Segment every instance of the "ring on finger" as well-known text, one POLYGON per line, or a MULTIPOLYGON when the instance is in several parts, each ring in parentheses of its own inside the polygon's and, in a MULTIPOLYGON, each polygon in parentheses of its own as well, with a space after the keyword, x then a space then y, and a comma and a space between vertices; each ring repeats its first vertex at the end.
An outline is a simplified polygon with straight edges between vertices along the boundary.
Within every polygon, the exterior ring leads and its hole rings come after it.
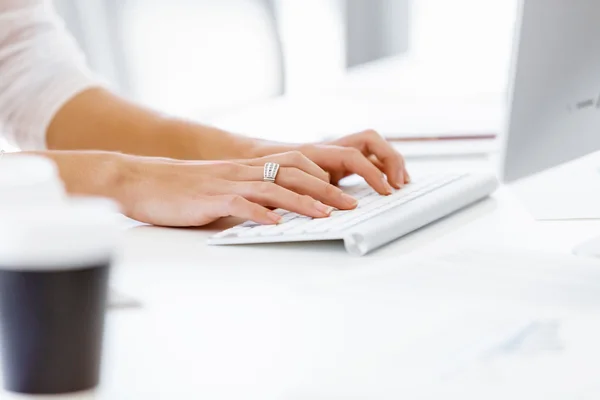
POLYGON ((264 164, 263 175, 263 181, 267 182, 274 183, 275 181, 280 168, 280 164, 272 162, 268 162, 264 164))

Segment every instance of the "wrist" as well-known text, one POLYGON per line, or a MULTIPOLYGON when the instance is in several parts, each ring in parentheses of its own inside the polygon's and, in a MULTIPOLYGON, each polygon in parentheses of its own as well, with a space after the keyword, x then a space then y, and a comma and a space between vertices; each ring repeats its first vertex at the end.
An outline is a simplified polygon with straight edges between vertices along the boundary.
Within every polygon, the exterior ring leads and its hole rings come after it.
POLYGON ((136 170, 135 166, 136 164, 135 160, 144 158, 145 157, 116 153, 108 153, 104 159, 100 159, 98 163, 100 172, 95 189, 99 195, 111 198, 123 205, 128 195, 130 188, 135 186, 136 170))
POLYGON ((213 127, 173 118, 167 118, 161 123, 160 132, 157 136, 163 143, 163 155, 168 157, 185 160, 214 160, 254 158, 261 141, 250 137, 235 134, 213 127))
POLYGON ((119 195, 124 185, 124 158, 129 157, 118 153, 89 151, 52 151, 48 152, 37 153, 53 160, 58 167, 61 178, 65 185, 67 192, 72 195, 82 195, 106 197, 119 201, 119 195))

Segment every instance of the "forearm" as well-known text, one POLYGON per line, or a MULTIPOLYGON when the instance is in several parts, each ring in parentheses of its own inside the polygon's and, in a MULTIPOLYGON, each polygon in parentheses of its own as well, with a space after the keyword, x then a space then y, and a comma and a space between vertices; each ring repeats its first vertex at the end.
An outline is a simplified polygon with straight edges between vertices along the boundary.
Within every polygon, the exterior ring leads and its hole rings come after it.
POLYGON ((123 167, 126 156, 114 153, 94 151, 85 152, 65 151, 41 151, 37 152, 29 152, 7 153, 2 157, 19 157, 25 154, 33 154, 49 158, 57 165, 62 180, 68 193, 72 195, 83 195, 107 197, 117 200, 123 187, 123 182, 124 171, 123 167))
POLYGON ((101 88, 94 88, 86 91, 73 98, 61 108, 52 121, 47 132, 47 148, 54 150, 101 150, 148 156, 156 156, 180 159, 220 159, 245 158, 255 145, 255 140, 232 134, 215 128, 165 116, 130 102, 101 88))

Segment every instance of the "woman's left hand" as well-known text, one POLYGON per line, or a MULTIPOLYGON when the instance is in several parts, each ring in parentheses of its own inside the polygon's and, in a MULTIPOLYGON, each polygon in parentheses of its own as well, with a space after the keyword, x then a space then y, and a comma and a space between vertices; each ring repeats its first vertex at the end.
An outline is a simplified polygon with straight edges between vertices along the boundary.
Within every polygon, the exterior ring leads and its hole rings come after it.
POLYGON ((353 174, 361 176, 379 193, 384 195, 392 193, 392 187, 398 189, 410 182, 410 176, 407 171, 403 156, 398 152, 379 134, 372 130, 368 130, 331 141, 317 144, 280 146, 265 147, 268 151, 262 155, 285 151, 299 151, 330 174, 331 182, 336 184, 343 178, 353 174))

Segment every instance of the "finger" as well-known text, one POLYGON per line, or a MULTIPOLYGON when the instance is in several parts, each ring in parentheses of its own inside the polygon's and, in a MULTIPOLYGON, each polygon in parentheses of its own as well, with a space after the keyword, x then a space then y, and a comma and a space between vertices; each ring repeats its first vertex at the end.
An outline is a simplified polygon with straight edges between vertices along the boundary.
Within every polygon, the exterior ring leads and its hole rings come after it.
POLYGON ((296 193, 307 195, 327 205, 346 210, 355 208, 359 202, 355 198, 345 193, 337 187, 329 183, 320 180, 300 170, 293 168, 283 168, 278 175, 275 183, 296 193))
POLYGON ((260 204, 264 206, 280 208, 308 216, 316 218, 328 217, 334 209, 307 195, 302 195, 289 190, 276 184, 264 182, 238 182, 233 184, 233 191, 237 194, 242 196, 252 202, 260 204))
MULTIPOLYGON (((377 159, 377 157, 373 155, 372 155, 367 158, 381 171, 384 172, 385 167, 383 163, 377 159)), ((405 183, 407 184, 411 182, 411 178, 407 170, 405 168, 405 183)), ((338 181, 333 181, 333 175, 331 183, 334 184, 338 181)))
POLYGON ((371 187, 373 187, 379 194, 388 195, 393 192, 392 188, 383 174, 372 162, 359 151, 353 148, 343 148, 341 147, 337 149, 337 157, 339 157, 344 168, 349 171, 363 177, 371 187))
POLYGON ((384 164, 380 161, 379 161, 375 155, 370 155, 368 158, 380 171, 384 172, 384 164))
POLYGON ((387 176, 390 184, 398 189, 407 183, 406 174, 405 161, 402 155, 393 148, 392 145, 376 132, 371 130, 361 133, 366 150, 371 154, 375 155, 379 161, 383 164, 383 170, 387 176))
POLYGON ((252 202, 239 195, 222 195, 218 196, 208 196, 208 206, 215 210, 216 217, 226 217, 230 216, 242 218, 247 220, 251 220, 258 223, 270 225, 279 223, 281 220, 281 216, 258 204, 252 202))
MULTIPOLYGON (((357 200, 349 195, 345 194, 341 189, 327 182, 325 182, 299 169, 282 167, 277 175, 275 183, 294 192, 307 195, 326 204, 339 209, 354 209, 357 205, 357 200)), ((262 180, 263 174, 263 167, 246 167, 238 176, 239 180, 258 182, 262 180)))
POLYGON ((329 182, 330 180, 329 174, 307 157, 298 151, 293 151, 291 152, 283 153, 262 157, 257 159, 243 160, 239 162, 246 165, 263 167, 265 163, 270 162, 278 163, 282 167, 295 167, 311 175, 312 175, 325 182, 329 182))

